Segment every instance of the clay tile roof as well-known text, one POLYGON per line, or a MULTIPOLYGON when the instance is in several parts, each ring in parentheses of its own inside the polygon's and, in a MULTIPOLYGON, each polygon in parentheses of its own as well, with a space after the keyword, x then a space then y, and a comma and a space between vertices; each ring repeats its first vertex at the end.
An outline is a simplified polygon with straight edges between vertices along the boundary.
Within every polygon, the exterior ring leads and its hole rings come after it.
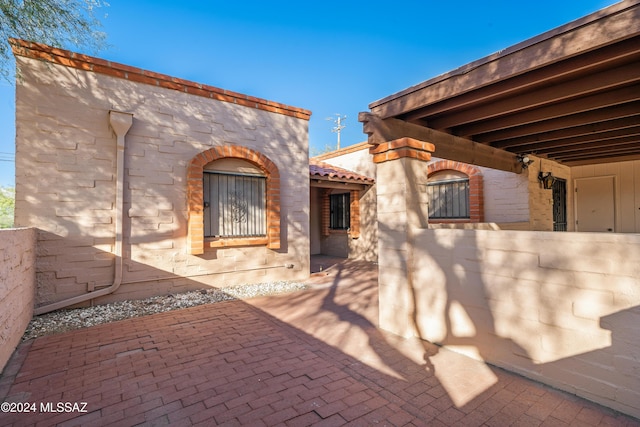
POLYGON ((375 182, 372 178, 338 167, 314 159, 310 159, 309 164, 310 178, 334 181, 345 182, 355 182, 355 183, 371 185, 375 182))

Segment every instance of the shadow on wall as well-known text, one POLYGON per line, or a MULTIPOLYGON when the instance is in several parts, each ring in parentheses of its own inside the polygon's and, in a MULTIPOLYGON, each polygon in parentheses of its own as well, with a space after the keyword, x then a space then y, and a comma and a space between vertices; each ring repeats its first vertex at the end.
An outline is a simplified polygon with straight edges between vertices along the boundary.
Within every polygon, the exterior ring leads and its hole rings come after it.
POLYGON ((36 230, 32 228, 26 229, 6 229, 0 230, 0 373, 16 347, 19 343, 24 331, 33 315, 35 287, 36 249, 35 250, 36 230))
MULTIPOLYGON (((128 419, 152 420, 164 415, 159 408, 166 410, 169 417, 192 416, 220 424, 238 419, 241 424, 250 424, 249 416, 268 417, 276 406, 291 418, 297 415, 319 422, 330 417, 337 424, 358 420, 362 422, 396 424, 441 422, 447 424, 481 425, 489 420, 515 420, 529 408, 534 410, 539 399, 561 402, 563 397, 553 391, 530 385, 517 377, 420 340, 405 340, 376 328, 378 300, 376 267, 370 263, 349 261, 327 271, 330 275, 311 283, 312 289, 303 292, 239 302, 214 304, 138 318, 37 339, 32 343, 26 359, 2 400, 12 402, 55 402, 62 390, 69 401, 86 402, 89 413, 58 414, 64 421, 93 419, 118 414, 125 395, 129 402, 141 402, 128 419), (96 388, 93 365, 102 369, 100 387, 96 388), (105 390, 129 390, 110 396, 105 390), (51 388, 52 377, 60 386, 51 388)), ((558 417, 569 416, 569 423, 582 407, 569 398, 567 411, 558 411, 558 417)), ((58 422, 62 420, 44 412, 29 415, 29 422, 58 422)), ((7 424, 24 420, 25 414, 2 414, 0 419, 7 424)), ((185 286, 198 286, 196 281, 185 286)))
POLYGON ((629 261, 640 258, 640 237, 631 235, 473 230, 427 229, 428 220, 418 197, 422 177, 418 162, 405 161, 378 169, 378 179, 384 174, 385 185, 379 193, 380 273, 380 327, 403 336, 417 336, 430 342, 443 345, 482 361, 505 368, 582 396, 634 416, 640 416, 640 374, 631 374, 628 365, 638 360, 640 335, 627 332, 614 346, 611 336, 627 326, 607 321, 609 331, 600 327, 601 318, 616 312, 626 312, 625 316, 633 316, 640 306, 637 262, 629 261), (623 368, 620 375, 615 369, 619 363, 623 368), (399 207, 406 203, 406 211, 399 207))
MULTIPOLYGON (((126 137, 124 185, 124 244, 125 280, 146 280, 168 275, 198 275, 263 266, 269 270, 293 263, 296 279, 305 269, 309 259, 306 238, 308 234, 308 194, 293 177, 308 177, 307 126, 306 121, 133 82, 18 57, 24 76, 17 86, 17 118, 18 130, 16 223, 20 226, 30 226, 39 228, 38 271, 38 304, 73 296, 112 283, 113 277, 115 231, 115 136, 109 127, 108 112, 113 109, 134 114, 133 124, 126 137), (287 174, 281 181, 281 249, 277 251, 246 247, 218 250, 200 257, 186 255, 187 213, 186 171, 190 160, 199 153, 224 144, 234 144, 254 148, 270 158, 287 174)), ((240 272, 238 282, 247 276, 240 272)))
POLYGON ((462 230, 428 230, 417 233, 413 281, 416 326, 422 338, 579 395, 640 418, 640 376, 635 368, 640 360, 640 335, 627 325, 640 320, 640 302, 637 298, 638 281, 634 265, 621 260, 628 259, 635 237, 604 235, 462 230))
MULTIPOLYGON (((284 296, 203 306, 78 330, 67 334, 36 339, 32 345, 4 400, 11 402, 55 402, 62 390, 69 401, 86 402, 89 413, 64 413, 64 421, 93 419, 119 413, 113 405, 122 405, 123 394, 107 395, 104 390, 125 390, 128 401, 141 402, 129 419, 153 420, 160 416, 159 407, 166 409, 172 419, 181 411, 220 424, 255 415, 258 402, 265 401, 280 408, 318 422, 331 416, 333 422, 344 422, 368 415, 370 422, 425 423, 444 415, 446 409, 454 406, 452 399, 444 392, 430 361, 438 351, 437 347, 423 342, 412 342, 420 349, 397 348, 392 337, 376 329, 377 294, 375 285, 376 269, 357 263, 339 267, 330 286, 284 296), (90 380, 96 374, 88 365, 102 368, 100 387, 90 380), (353 283, 353 287, 337 286, 346 281, 353 283), (322 385, 328 383, 337 387, 330 391, 322 385), (60 387, 50 387, 52 377, 60 387), (215 411, 206 411, 202 401, 215 411)), ((63 414, 29 413, 29 423, 62 421, 63 414)), ((7 424, 24 421, 25 414, 0 414, 0 419, 7 424)), ((497 384, 486 390, 485 400, 506 385, 497 384)))
MULTIPOLYGON (((182 269, 168 264, 164 269, 157 269, 149 260, 149 256, 142 254, 139 261, 124 257, 122 282, 116 292, 76 305, 81 306, 101 304, 128 299, 139 299, 157 295, 164 295, 211 287, 220 288, 247 283, 257 283, 282 280, 282 275, 291 270, 284 264, 269 264, 272 250, 265 248, 255 249, 236 248, 229 250, 207 251, 202 256, 194 257, 203 263, 216 262, 216 269, 201 269, 195 263, 189 268, 182 269)), ((46 261, 47 256, 40 257, 36 275, 36 300, 40 306, 81 295, 87 294, 111 286, 115 277, 114 266, 116 257, 111 251, 107 252, 100 250, 83 239, 73 239, 38 230, 38 253, 48 253, 56 259, 50 266, 46 261), (75 261, 62 261, 58 258, 75 256, 75 261), (86 293, 79 293, 82 288, 86 293)))
POLYGON ((376 192, 376 184, 372 186, 367 186, 365 190, 360 192, 360 227, 361 231, 359 239, 350 239, 349 244, 350 258, 371 262, 377 262, 378 258, 378 242, 377 237, 378 229, 377 225, 376 192))

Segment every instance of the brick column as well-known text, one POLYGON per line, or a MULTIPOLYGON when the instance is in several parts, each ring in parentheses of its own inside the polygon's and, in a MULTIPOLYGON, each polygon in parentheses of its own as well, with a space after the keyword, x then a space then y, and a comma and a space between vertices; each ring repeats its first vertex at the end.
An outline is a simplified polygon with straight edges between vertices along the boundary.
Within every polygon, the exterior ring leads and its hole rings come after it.
POLYGON ((359 190, 350 190, 350 227, 349 236, 353 239, 358 239, 360 236, 360 194, 359 190))
POLYGON ((405 337, 419 335, 413 319, 415 308, 411 275, 413 260, 412 230, 428 227, 428 200, 426 187, 428 174, 426 162, 430 160, 434 148, 432 144, 408 138, 402 138, 374 146, 370 150, 377 165, 377 202, 379 273, 379 324, 381 328, 405 337))
POLYGON ((321 199, 321 226, 322 236, 326 237, 330 235, 330 199, 331 189, 323 189, 320 191, 321 199))

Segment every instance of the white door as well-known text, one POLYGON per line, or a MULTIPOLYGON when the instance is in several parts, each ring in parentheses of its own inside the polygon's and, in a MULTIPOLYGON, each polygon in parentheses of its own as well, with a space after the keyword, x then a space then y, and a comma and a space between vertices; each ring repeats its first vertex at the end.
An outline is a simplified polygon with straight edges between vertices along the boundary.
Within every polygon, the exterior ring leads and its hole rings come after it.
POLYGON ((615 201, 614 194, 615 190, 614 177, 596 177, 594 178, 584 178, 575 180, 576 197, 576 230, 583 232, 615 232, 615 201))

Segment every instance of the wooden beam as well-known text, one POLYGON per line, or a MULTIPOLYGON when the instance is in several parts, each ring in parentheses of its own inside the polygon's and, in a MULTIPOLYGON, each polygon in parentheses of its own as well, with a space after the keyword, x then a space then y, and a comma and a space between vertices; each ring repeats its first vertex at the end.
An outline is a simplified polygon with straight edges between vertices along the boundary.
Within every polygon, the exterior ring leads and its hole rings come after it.
POLYGON ((430 120, 430 127, 441 129, 456 127, 471 123, 503 117, 507 115, 522 112, 552 104, 557 104, 571 100, 611 90, 617 87, 623 87, 628 90, 628 86, 640 81, 640 68, 636 62, 612 69, 608 69, 601 72, 580 77, 561 84, 556 84, 542 88, 539 87, 512 97, 494 101, 479 108, 454 112, 441 117, 430 120))
MULTIPOLYGON (((451 98, 436 101, 411 112, 403 113, 395 117, 411 122, 415 122, 424 117, 432 117, 444 114, 456 110, 468 109, 481 104, 487 105, 497 100, 515 96, 520 93, 527 92, 543 86, 550 85, 558 87, 562 83, 607 69, 616 68, 616 64, 637 63, 640 52, 640 37, 635 37, 615 44, 606 48, 588 52, 582 55, 571 57, 545 67, 532 70, 520 75, 469 91, 451 98)), ((388 117, 375 110, 372 112, 384 118, 388 117)))
POLYGON ((580 147, 587 147, 591 144, 603 145, 616 143, 616 141, 628 139, 637 140, 640 135, 640 126, 630 128, 613 130, 615 131, 595 133, 573 137, 547 142, 543 142, 531 144, 513 145, 511 147, 513 151, 530 153, 541 154, 559 151, 570 151, 574 149, 580 149, 580 147))
POLYGON ((640 83, 632 86, 618 88, 610 91, 599 93, 576 99, 572 99, 561 103, 546 105, 526 111, 515 113, 507 116, 494 118, 466 125, 456 126, 456 133, 465 136, 469 136, 491 132, 557 118, 570 116, 599 109, 604 109, 640 100, 640 83))
POLYGON ((522 173, 522 165, 518 162, 515 154, 477 143, 471 140, 399 120, 394 118, 382 119, 375 115, 368 112, 361 112, 358 120, 363 123, 363 130, 369 136, 368 140, 370 144, 375 145, 405 137, 412 138, 434 144, 435 148, 434 156, 445 159, 516 173, 522 173))
MULTIPOLYGON (((640 122, 640 118, 631 116, 602 122, 592 122, 582 125, 559 129, 518 137, 502 140, 496 142, 484 137, 488 134, 474 138, 478 143, 489 143, 496 148, 505 149, 511 147, 517 147, 519 151, 533 151, 543 144, 545 145, 566 141, 570 138, 589 137, 596 139, 601 138, 604 133, 614 132, 618 131, 627 133, 627 129, 637 127, 640 122)), ((640 106, 638 109, 638 115, 640 115, 640 106)))
POLYGON ((500 145, 501 141, 526 136, 533 136, 536 140, 538 134, 565 129, 573 128, 596 123, 604 123, 605 127, 607 122, 621 118, 629 117, 635 120, 639 120, 640 114, 640 102, 632 102, 622 105, 579 113, 568 116, 555 118, 533 123, 475 136, 474 140, 478 142, 491 144, 499 148, 507 148, 500 145))
POLYGON ((571 167, 578 166, 590 165, 595 164, 600 164, 604 162, 610 163, 627 161, 631 161, 640 160, 640 154, 635 154, 637 155, 632 155, 611 157, 607 156, 589 159, 571 160, 564 162, 564 164, 571 167))
POLYGON ((368 105, 372 112, 384 118, 397 116, 496 82, 517 76, 581 54, 625 40, 640 33, 640 5, 621 2, 518 44, 492 55, 466 65, 451 72, 409 88, 368 105))

